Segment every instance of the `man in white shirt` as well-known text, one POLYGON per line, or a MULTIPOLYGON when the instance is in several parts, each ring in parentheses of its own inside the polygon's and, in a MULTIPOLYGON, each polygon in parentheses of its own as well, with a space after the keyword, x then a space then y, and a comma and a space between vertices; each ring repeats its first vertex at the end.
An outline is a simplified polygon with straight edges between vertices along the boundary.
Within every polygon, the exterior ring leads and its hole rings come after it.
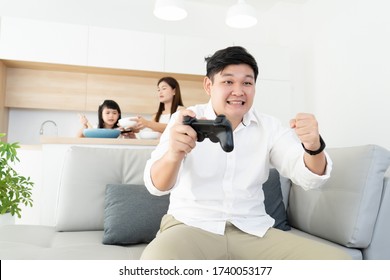
POLYGON ((259 68, 254 58, 243 47, 229 47, 218 51, 207 59, 207 72, 204 82, 205 91, 210 97, 209 103, 190 107, 174 114, 145 168, 144 178, 146 186, 152 194, 159 195, 170 193, 170 204, 168 212, 163 218, 159 233, 143 252, 142 259, 349 259, 341 250, 273 228, 274 220, 265 211, 262 184, 267 180, 270 167, 274 167, 284 176, 306 189, 319 187, 328 179, 332 165, 330 158, 324 151, 325 144, 320 136, 316 119, 312 114, 300 113, 290 122, 290 128, 284 127, 273 117, 259 113, 252 107, 255 94, 255 86, 259 68), (229 153, 224 152, 219 145, 208 140, 197 142, 197 133, 191 126, 183 124, 183 117, 187 116, 214 120, 218 114, 224 114, 231 123, 233 131, 234 149, 229 153))

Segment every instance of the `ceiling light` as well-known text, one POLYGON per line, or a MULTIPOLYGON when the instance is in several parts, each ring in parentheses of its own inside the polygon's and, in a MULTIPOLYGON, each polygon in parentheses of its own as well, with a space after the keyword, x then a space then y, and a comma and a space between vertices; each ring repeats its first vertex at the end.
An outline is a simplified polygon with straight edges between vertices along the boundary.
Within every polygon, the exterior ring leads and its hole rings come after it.
POLYGON ((185 9, 182 1, 180 0, 156 0, 154 10, 154 14, 157 18, 170 21, 176 21, 184 19, 187 15, 187 11, 185 9))
POLYGON ((238 3, 230 7, 227 13, 226 18, 226 24, 231 27, 236 28, 248 28, 253 26, 257 24, 256 12, 254 8, 250 5, 246 4, 245 0, 238 0, 238 3))

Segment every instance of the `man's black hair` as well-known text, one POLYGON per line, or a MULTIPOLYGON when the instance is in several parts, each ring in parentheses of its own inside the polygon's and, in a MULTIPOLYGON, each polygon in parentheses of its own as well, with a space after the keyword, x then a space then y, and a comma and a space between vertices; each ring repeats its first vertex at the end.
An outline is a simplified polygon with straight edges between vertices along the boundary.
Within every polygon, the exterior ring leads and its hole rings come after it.
POLYGON ((207 63, 206 69, 206 73, 207 77, 213 81, 214 75, 224 70, 228 66, 234 64, 236 65, 241 64, 246 64, 253 68, 255 81, 256 81, 258 74, 258 68, 257 63, 254 57, 249 53, 248 53, 246 49, 240 46, 233 46, 223 49, 219 50, 211 56, 204 58, 207 63))

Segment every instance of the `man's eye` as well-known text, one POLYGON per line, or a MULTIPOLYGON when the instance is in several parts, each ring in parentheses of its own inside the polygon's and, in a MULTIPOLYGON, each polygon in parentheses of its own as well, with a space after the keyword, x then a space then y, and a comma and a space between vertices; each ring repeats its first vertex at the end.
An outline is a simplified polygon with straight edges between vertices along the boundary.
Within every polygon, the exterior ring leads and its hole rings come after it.
POLYGON ((244 85, 247 86, 251 86, 253 84, 250 82, 244 82, 244 85))

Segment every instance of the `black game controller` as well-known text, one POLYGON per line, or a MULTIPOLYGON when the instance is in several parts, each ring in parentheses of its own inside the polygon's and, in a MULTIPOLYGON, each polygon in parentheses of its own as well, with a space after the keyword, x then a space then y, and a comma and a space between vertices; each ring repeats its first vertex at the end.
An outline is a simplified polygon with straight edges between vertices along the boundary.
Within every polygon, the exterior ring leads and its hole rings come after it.
POLYGON ((229 120, 223 115, 218 115, 215 120, 200 120, 193 118, 189 116, 185 116, 183 120, 183 124, 191 126, 197 133, 197 141, 202 142, 205 138, 209 138, 214 143, 220 142, 222 149, 226 152, 230 152, 234 149, 233 136, 231 124, 229 120))

